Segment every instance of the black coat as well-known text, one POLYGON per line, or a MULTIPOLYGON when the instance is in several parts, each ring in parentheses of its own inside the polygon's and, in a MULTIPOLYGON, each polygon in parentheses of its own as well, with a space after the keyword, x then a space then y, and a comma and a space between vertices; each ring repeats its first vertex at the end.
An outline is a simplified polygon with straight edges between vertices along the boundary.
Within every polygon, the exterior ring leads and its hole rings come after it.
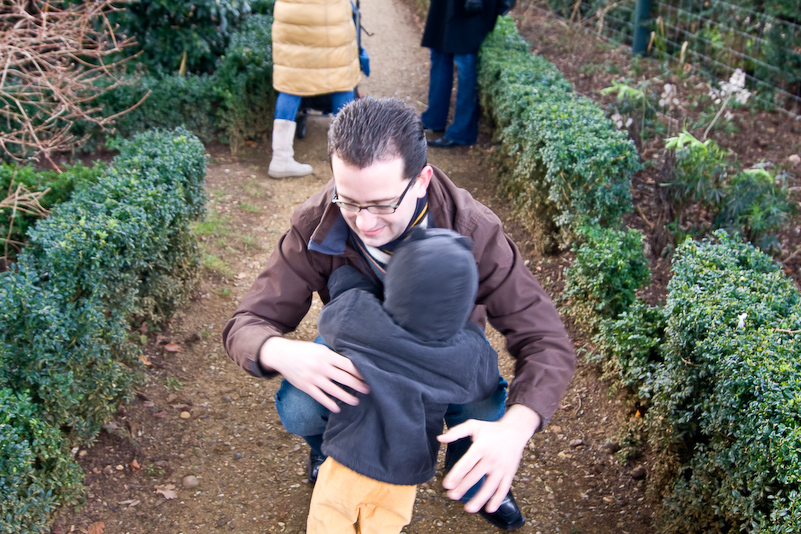
POLYGON ((509 0, 479 0, 482 8, 479 12, 470 12, 465 7, 467 0, 431 0, 421 45, 447 54, 467 54, 476 53, 487 34, 493 30, 498 14, 508 8, 509 0))

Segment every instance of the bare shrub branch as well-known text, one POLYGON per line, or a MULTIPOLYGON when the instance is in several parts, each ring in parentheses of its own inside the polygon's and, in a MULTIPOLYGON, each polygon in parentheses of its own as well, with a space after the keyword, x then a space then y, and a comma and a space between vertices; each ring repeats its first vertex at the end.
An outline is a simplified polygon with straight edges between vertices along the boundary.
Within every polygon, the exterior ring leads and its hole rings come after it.
POLYGON ((106 16, 119 9, 109 0, 86 2, 64 8, 51 4, 49 0, 6 0, 0 4, 0 129, 0 147, 8 158, 21 160, 43 156, 54 168, 58 168, 51 158, 54 153, 72 151, 88 139, 71 133, 70 128, 77 121, 84 121, 104 128, 120 115, 104 117, 101 108, 93 104, 97 97, 123 83, 119 76, 121 64, 131 58, 118 59, 122 50, 134 43, 131 38, 117 39, 106 16))
POLYGON ((4 209, 9 209, 11 213, 9 219, 8 235, 4 237, 0 237, 0 242, 4 242, 4 253, 1 259, 6 260, 9 258, 9 246, 14 247, 18 253, 23 244, 17 241, 12 240, 11 237, 17 212, 22 212, 42 217, 48 216, 50 212, 40 204, 39 199, 50 191, 50 187, 40 192, 31 192, 21 183, 17 184, 16 188, 12 190, 14 182, 9 183, 9 193, 6 198, 0 201, 0 212, 4 209))

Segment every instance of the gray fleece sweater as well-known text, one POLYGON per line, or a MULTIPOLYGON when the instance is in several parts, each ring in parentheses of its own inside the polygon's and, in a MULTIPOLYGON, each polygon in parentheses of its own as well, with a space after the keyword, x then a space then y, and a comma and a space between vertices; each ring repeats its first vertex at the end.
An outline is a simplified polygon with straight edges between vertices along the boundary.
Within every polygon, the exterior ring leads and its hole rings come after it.
POLYGON ((499 374, 497 356, 480 329, 467 321, 474 303, 478 282, 477 270, 468 240, 452 231, 437 229, 416 229, 391 258, 386 274, 383 303, 378 290, 356 269, 345 265, 333 272, 328 283, 332 299, 323 309, 318 320, 318 330, 329 347, 352 360, 372 391, 368 395, 357 394, 361 403, 355 407, 340 403, 341 412, 331 414, 324 436, 323 452, 356 472, 383 482, 406 485, 423 483, 434 475, 439 444, 435 437, 442 432, 444 414, 449 404, 461 404, 483 400, 497 388, 499 374))

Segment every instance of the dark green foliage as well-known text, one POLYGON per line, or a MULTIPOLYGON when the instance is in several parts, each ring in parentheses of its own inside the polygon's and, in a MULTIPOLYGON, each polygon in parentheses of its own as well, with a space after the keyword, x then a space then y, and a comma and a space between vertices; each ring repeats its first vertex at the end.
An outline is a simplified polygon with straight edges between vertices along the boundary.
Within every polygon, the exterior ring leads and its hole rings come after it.
POLYGON ((187 72, 209 73, 213 70, 216 60, 227 46, 228 40, 239 24, 251 11, 250 3, 246 0, 139 0, 125 5, 123 9, 110 18, 118 26, 118 32, 123 35, 135 37, 143 54, 139 60, 153 72, 170 74, 178 71, 185 53, 187 72))
POLYGON ((220 58, 215 72, 214 91, 221 100, 219 115, 219 121, 226 134, 232 152, 237 153, 248 138, 267 138, 271 130, 274 105, 276 94, 272 86, 272 40, 271 35, 272 15, 252 15, 243 25, 240 31, 233 36, 224 56, 220 58))
POLYGON ((795 212, 795 206, 789 199, 788 189, 782 182, 781 177, 775 177, 764 169, 740 169, 736 158, 732 158, 711 139, 701 142, 688 133, 684 132, 678 136, 667 140, 666 149, 675 151, 672 179, 660 184, 665 190, 672 216, 668 220, 675 242, 680 242, 684 235, 701 235, 712 227, 725 228, 734 233, 739 233, 766 251, 778 250, 778 241, 775 235, 790 219, 795 212))
POLYGON ((71 457, 67 446, 59 432, 43 420, 35 405, 25 392, 16 392, 8 388, 0 388, 0 534, 31 534, 46 531, 48 516, 59 503, 66 504, 78 502, 83 494, 82 480, 83 472, 71 457))
POLYGON ((664 125, 657 119, 657 113, 659 102, 659 95, 652 87, 652 82, 648 80, 637 82, 629 80, 614 81, 612 86, 603 90, 603 94, 616 93, 617 97, 615 103, 610 106, 609 113, 612 119, 619 121, 618 128, 627 130, 637 146, 639 152, 641 152, 642 142, 655 134, 660 134, 664 132, 664 125))
POLYGON ((595 226, 581 227, 578 232, 581 245, 577 247, 575 262, 565 270, 565 290, 562 298, 567 302, 567 311, 592 331, 597 330, 594 323, 598 319, 614 319, 629 308, 636 298, 636 291, 648 282, 650 272, 643 248, 643 236, 639 231, 632 229, 627 232, 595 226))
POLYGON ((797 506, 801 479, 801 297, 792 282, 770 258, 756 249, 718 232, 714 242, 687 242, 677 250, 665 313, 667 324, 662 352, 663 360, 649 386, 653 392, 652 409, 646 414, 652 445, 658 449, 664 465, 682 465, 681 470, 673 472, 663 514, 663 531, 689 533, 758 532, 801 532, 801 511, 797 506))
MULTIPOLYGON (((138 345, 129 342, 130 325, 146 319, 156 322, 167 320, 190 290, 198 259, 189 225, 203 214, 206 197, 203 188, 206 160, 204 146, 184 128, 168 132, 151 131, 114 145, 120 152, 106 172, 95 184, 77 189, 69 200, 53 208, 51 215, 29 230, 30 243, 9 271, 0 274, 0 392, 3 387, 25 392, 37 413, 36 421, 20 418, 19 442, 29 431, 24 424, 47 423, 60 439, 75 445, 91 442, 122 400, 128 398, 140 373, 138 345)), ((34 467, 43 471, 49 485, 64 484, 65 493, 31 490, 27 500, 9 501, 9 513, 24 526, 12 532, 33 532, 53 508, 71 502, 73 478, 57 463, 60 478, 49 480, 49 464, 34 462, 34 467)), ((0 469, 0 491, 14 481, 0 469)))
MULTIPOLYGON (((206 169, 205 149, 198 139, 184 128, 177 128, 171 131, 152 130, 136 136, 132 139, 113 142, 110 147, 118 150, 120 154, 114 159, 113 168, 118 171, 128 170, 136 173, 153 184, 159 194, 166 194, 171 188, 175 196, 169 199, 173 204, 169 207, 174 210, 170 217, 175 217, 173 224, 177 226, 182 225, 203 215, 207 198, 204 188, 206 169)), ((164 200, 158 200, 160 212, 166 214, 164 200)), ((142 204, 150 205, 152 199, 145 199, 142 204)), ((139 184, 132 184, 137 189, 139 184)))
MULTIPOLYGON (((175 74, 131 76, 127 85, 120 86, 102 97, 100 101, 109 114, 121 112, 137 104, 149 91, 150 95, 141 105, 118 119, 113 130, 118 136, 124 137, 153 128, 185 127, 205 142, 213 141, 221 131, 224 140, 230 144, 232 152, 239 152, 247 139, 266 139, 270 135, 276 93, 272 85, 272 61, 271 14, 252 14, 246 18, 237 31, 233 33, 223 55, 217 59, 216 69, 212 75, 189 74, 182 76, 175 74)), ((265 2, 262 8, 271 10, 272 2, 265 2)))
POLYGON ((726 195, 721 204, 716 223, 720 226, 742 234, 750 241, 766 252, 779 250, 779 244, 775 233, 787 224, 796 211, 795 204, 790 200, 788 189, 781 176, 777 179, 767 171, 760 169, 748 169, 736 174, 727 186, 726 195))
POLYGON ((118 113, 128 109, 137 104, 149 91, 150 95, 140 106, 120 117, 116 122, 112 132, 117 136, 125 138, 152 128, 171 129, 180 126, 187 128, 204 142, 211 142, 216 136, 215 111, 220 102, 213 90, 214 77, 207 75, 189 75, 168 74, 161 76, 129 76, 128 84, 120 86, 98 99, 108 114, 118 113))
POLYGON ((724 196, 724 187, 733 170, 728 161, 728 154, 713 140, 699 141, 686 131, 675 137, 667 139, 666 149, 675 151, 675 162, 671 180, 660 183, 669 202, 672 217, 666 218, 675 243, 681 242, 686 235, 701 236, 707 231, 714 215, 724 196))
POLYGON ((619 382, 636 393, 642 403, 646 403, 650 399, 655 375, 662 364, 661 346, 664 339, 665 319, 662 307, 649 306, 636 299, 632 304, 615 319, 608 319, 600 321, 600 329, 594 340, 598 347, 598 356, 608 377, 619 382))
POLYGON ((272 14, 274 8, 275 0, 250 0, 251 10, 253 14, 272 14))
POLYGON ((89 442, 116 409, 116 403, 127 396, 136 374, 127 367, 135 365, 134 348, 126 343, 127 326, 117 312, 106 318, 107 310, 96 296, 75 299, 51 281, 71 275, 67 270, 60 276, 41 276, 26 266, 27 260, 24 252, 20 259, 19 272, 5 272, 0 280, 0 345, 3 374, 1 387, 9 387, 18 391, 27 390, 43 415, 42 419, 57 429, 64 431, 72 443, 89 442))
MULTIPOLYGON (((40 192, 50 190, 39 199, 40 206, 48 210, 54 206, 67 200, 72 194, 75 188, 83 185, 97 182, 98 177, 105 169, 105 164, 99 163, 90 168, 79 164, 65 168, 61 173, 54 171, 36 172, 32 166, 22 166, 0 163, 0 196, 5 198, 6 194, 13 193, 19 184, 25 187, 29 192, 40 192)), ((8 228, 12 223, 12 208, 5 208, 0 211, 0 239, 19 243, 23 242, 27 229, 41 217, 36 215, 17 210, 13 215, 13 228, 8 228)), ((10 259, 14 257, 15 248, 9 247, 10 259)), ((0 255, 4 249, 0 247, 0 255)))
POLYGON ((495 136, 500 145, 499 159, 506 168, 502 178, 502 191, 516 203, 517 210, 534 226, 540 228, 545 248, 554 248, 554 236, 548 234, 554 230, 561 232, 561 245, 571 243, 578 227, 586 223, 614 226, 631 206, 630 177, 640 166, 634 144, 607 119, 600 107, 588 99, 577 96, 555 67, 540 57, 529 53, 527 44, 519 35, 510 17, 502 17, 482 46, 479 76, 483 109, 487 110, 497 127, 495 136))

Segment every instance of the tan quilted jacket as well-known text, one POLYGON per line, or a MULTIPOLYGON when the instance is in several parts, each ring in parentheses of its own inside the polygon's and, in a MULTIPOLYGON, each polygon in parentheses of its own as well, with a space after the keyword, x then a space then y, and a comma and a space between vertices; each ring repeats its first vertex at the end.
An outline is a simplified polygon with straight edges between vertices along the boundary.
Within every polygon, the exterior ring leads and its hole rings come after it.
POLYGON ((273 52, 273 86, 277 91, 300 96, 311 96, 351 90, 359 83, 360 74, 355 25, 353 21, 350 0, 277 0, 274 9, 274 22, 272 28, 273 52))

